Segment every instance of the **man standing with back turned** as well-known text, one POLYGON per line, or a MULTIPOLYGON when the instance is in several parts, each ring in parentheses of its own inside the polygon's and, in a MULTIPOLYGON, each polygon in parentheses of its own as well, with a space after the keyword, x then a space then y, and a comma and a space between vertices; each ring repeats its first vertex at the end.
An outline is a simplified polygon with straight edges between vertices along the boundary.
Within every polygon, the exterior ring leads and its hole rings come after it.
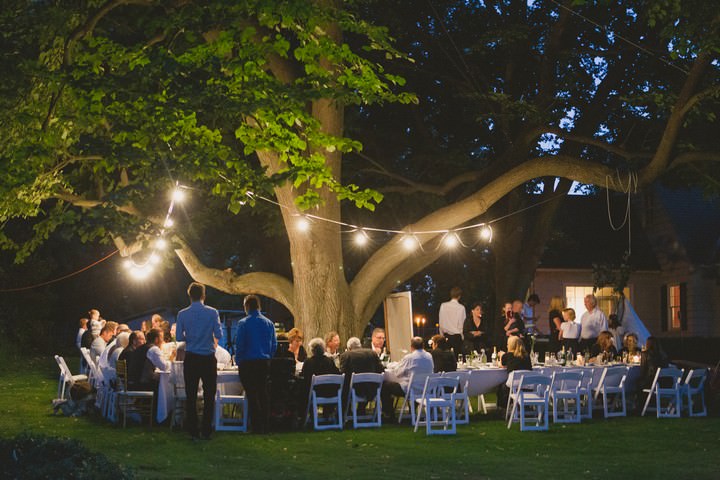
POLYGON ((463 338, 462 334, 464 324, 467 314, 464 306, 459 303, 462 293, 461 287, 453 287, 450 292, 451 300, 441 304, 439 312, 439 333, 443 335, 447 338, 449 344, 454 351, 455 356, 463 355, 463 338))
POLYGON ((249 406, 250 427, 253 433, 267 433, 269 421, 269 400, 268 381, 270 366, 270 360, 274 355, 277 348, 277 340, 273 323, 260 313, 260 299, 254 295, 247 295, 244 300, 244 308, 247 316, 238 322, 235 353, 240 379, 247 395, 249 406))
POLYGON ((198 439, 200 433, 203 439, 210 439, 215 405, 215 399, 217 384, 217 362, 215 356, 216 343, 223 335, 218 311, 211 307, 204 305, 205 295, 205 286, 194 281, 188 288, 188 295, 192 304, 178 313, 176 325, 176 340, 186 342, 184 362, 184 375, 187 398, 186 403, 186 425, 193 439, 198 439), (203 397, 204 403, 201 429, 198 433, 198 422, 196 405, 198 388, 200 378, 203 383, 203 397))

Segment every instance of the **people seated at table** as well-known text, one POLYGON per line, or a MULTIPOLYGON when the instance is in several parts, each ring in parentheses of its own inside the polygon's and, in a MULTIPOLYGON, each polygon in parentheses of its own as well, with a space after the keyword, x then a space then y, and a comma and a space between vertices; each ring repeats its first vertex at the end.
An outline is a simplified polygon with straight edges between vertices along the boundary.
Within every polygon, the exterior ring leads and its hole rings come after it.
MULTIPOLYGON (((384 369, 379 357, 372 348, 362 348, 360 339, 356 337, 352 337, 347 340, 346 346, 347 350, 339 356, 340 364, 339 369, 341 373, 345 374, 343 393, 343 403, 347 402, 350 381, 353 373, 382 373, 384 369)), ((357 391, 362 395, 370 394, 370 390, 361 388, 357 391)))
POLYGON ((156 390, 158 380, 158 376, 155 372, 156 369, 164 372, 170 371, 171 363, 175 357, 175 352, 171 352, 169 360, 166 360, 163 354, 162 349, 164 341, 164 335, 161 329, 157 328, 152 328, 148 333, 146 337, 148 347, 146 353, 146 358, 143 367, 139 384, 135 390, 156 390))
POLYGON ((404 397, 406 393, 412 374, 432 374, 434 369, 432 355, 424 350, 423 339, 420 337, 412 337, 410 344, 410 353, 405 356, 393 369, 394 376, 397 378, 397 382, 387 380, 383 382, 381 396, 383 416, 391 422, 395 415, 394 408, 393 397, 404 397))
POLYGON ((218 365, 226 366, 230 366, 232 362, 232 357, 228 350, 221 346, 216 344, 215 349, 215 357, 218 365))
POLYGON ((97 364, 103 352, 106 348, 108 343, 112 339, 115 334, 115 326, 110 324, 106 324, 101 330, 99 336, 93 340, 90 349, 90 356, 95 363, 97 364))
MULTIPOLYGON (((307 401, 312 380, 313 375, 337 374, 340 373, 332 358, 326 356, 326 345, 323 339, 319 338, 312 338, 309 343, 310 356, 304 362, 301 372, 301 376, 303 383, 300 400, 307 401)), ((336 387, 329 385, 321 385, 316 388, 317 395, 327 397, 334 396, 336 392, 336 387)), ((327 417, 331 413, 329 409, 323 409, 323 415, 327 417)), ((300 404, 305 406, 304 402, 300 404)))
POLYGON ((624 335, 622 342, 622 349, 620 353, 623 357, 627 356, 627 361, 631 362, 633 357, 642 355, 641 354, 638 337, 633 331, 624 335))
POLYGON ((560 328, 564 320, 562 312, 565 308, 565 301, 563 297, 557 296, 553 296, 551 299, 548 312, 548 320, 550 332, 548 349, 552 352, 556 352, 560 350, 561 346, 560 328))
MULTIPOLYGON (((507 352, 503 351, 499 351, 500 361, 501 365, 507 370, 508 374, 513 371, 518 370, 532 370, 532 364, 528 354, 525 348, 523 340, 517 336, 510 336, 507 340, 507 352)), ((507 403, 509 392, 509 387, 504 383, 498 386, 497 395, 497 404, 499 410, 504 409, 507 403)))
POLYGON ((116 344, 115 346, 109 354, 108 359, 108 366, 112 369, 116 369, 116 365, 119 358, 124 349, 128 347, 131 333, 127 332, 122 332, 117 335, 116 344))
POLYGON ((386 334, 384 329, 378 327, 373 329, 371 336, 370 348, 379 356, 381 361, 384 361, 390 357, 390 353, 386 348, 386 334))
POLYGON ((489 347, 490 343, 489 336, 487 333, 487 326, 483 321, 483 310, 482 306, 478 301, 472 304, 470 312, 472 314, 466 318, 463 327, 463 335, 466 352, 478 352, 489 347))
POLYGON ((135 338, 133 339, 131 333, 131 339, 130 344, 133 348, 127 347, 119 357, 120 360, 126 360, 128 390, 136 390, 140 383, 143 371, 145 365, 147 352, 152 345, 147 342, 145 334, 141 331, 134 331, 135 338))
POLYGON ((608 331, 602 331, 598 336, 595 344, 590 349, 590 356, 591 362, 600 363, 606 362, 614 359, 617 354, 617 350, 613 344, 613 339, 612 334, 608 331))
POLYGON ((575 322, 576 316, 575 310, 572 308, 565 308, 562 312, 563 322, 560 326, 559 338, 561 346, 565 348, 565 350, 571 350, 575 352, 579 351, 579 341, 581 330, 581 325, 575 322))
POLYGON ((324 340, 326 347, 326 355, 330 357, 335 358, 340 354, 339 350, 340 344, 340 338, 339 334, 335 331, 329 331, 325 336, 324 340))
POLYGON ((294 358, 296 362, 304 362, 307 357, 306 352, 302 344, 303 342, 303 336, 302 331, 297 328, 293 328, 287 332, 288 342, 289 342, 288 351, 292 353, 294 358))
POLYGON ((450 349, 450 344, 447 339, 447 338, 440 334, 436 334, 431 338, 432 346, 431 354, 435 373, 442 372, 451 372, 457 370, 457 358, 450 349))

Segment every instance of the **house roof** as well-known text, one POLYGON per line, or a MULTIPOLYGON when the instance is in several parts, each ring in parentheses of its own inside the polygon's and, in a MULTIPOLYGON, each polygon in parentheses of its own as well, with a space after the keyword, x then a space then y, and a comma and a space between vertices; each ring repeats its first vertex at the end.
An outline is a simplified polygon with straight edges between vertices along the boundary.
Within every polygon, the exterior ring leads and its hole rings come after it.
MULTIPOLYGON (((660 266, 643 229, 635 205, 631 209, 629 223, 631 230, 630 240, 628 236, 628 223, 618 231, 614 231, 608 218, 608 202, 604 192, 597 195, 586 196, 576 195, 568 196, 556 216, 554 229, 541 258, 539 268, 571 268, 590 269, 594 263, 605 263, 619 266, 626 251, 630 249, 631 253, 629 261, 633 270, 659 270, 660 266)), ((627 195, 610 194, 610 209, 613 224, 617 227, 623 224, 627 203, 627 195)))
POLYGON ((700 189, 678 190, 656 186, 655 191, 656 197, 671 222, 678 241, 684 249, 688 258, 693 264, 700 265, 720 262, 720 198, 706 198, 700 189))

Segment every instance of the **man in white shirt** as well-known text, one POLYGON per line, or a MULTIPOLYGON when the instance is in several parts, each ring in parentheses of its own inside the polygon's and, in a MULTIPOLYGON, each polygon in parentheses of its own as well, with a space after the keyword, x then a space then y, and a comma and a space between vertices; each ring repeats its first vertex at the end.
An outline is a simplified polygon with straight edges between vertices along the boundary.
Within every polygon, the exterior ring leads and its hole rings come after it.
POLYGON ((597 338, 602 331, 608 330, 608 322, 605 315, 597 306, 597 299, 593 294, 587 294, 584 299, 584 303, 587 310, 581 317, 580 349, 589 349, 596 342, 597 338))
POLYGON ((106 348, 108 343, 113 337, 115 333, 115 326, 107 325, 102 328, 98 337, 94 339, 90 348, 90 355, 93 361, 97 364, 101 355, 106 348))
POLYGON ((398 382, 384 380, 381 393, 382 408, 384 416, 392 422, 394 415, 394 406, 392 396, 401 397, 405 396, 412 374, 429 374, 433 373, 433 362, 431 354, 423 350, 423 339, 420 337, 413 337, 410 344, 411 352, 402 359, 393 370, 398 382))
POLYGON ((441 304, 439 312, 439 332, 446 337, 450 346, 454 351, 455 356, 463 354, 463 337, 462 335, 464 322, 467 316, 465 307, 459 303, 462 293, 461 287, 453 287, 450 292, 451 300, 441 304))

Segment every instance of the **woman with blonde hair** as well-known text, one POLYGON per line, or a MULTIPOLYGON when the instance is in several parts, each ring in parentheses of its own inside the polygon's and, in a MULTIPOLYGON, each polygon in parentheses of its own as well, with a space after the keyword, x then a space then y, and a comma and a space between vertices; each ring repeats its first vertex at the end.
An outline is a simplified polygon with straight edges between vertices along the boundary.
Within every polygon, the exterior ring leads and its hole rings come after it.
POLYGON ((301 330, 297 328, 292 328, 287 334, 289 344, 288 351, 292 353, 294 358, 296 362, 304 362, 307 357, 305 350, 302 344, 303 342, 303 334, 301 330))
POLYGON ((590 354, 591 359, 597 362, 614 358, 617 353, 613 343, 613 335, 608 331, 601 331, 595 344, 591 347, 590 354))
POLYGON ((560 345, 559 334, 561 325, 563 322, 562 312, 565 308, 565 299, 559 296, 553 296, 551 299, 548 311, 548 316, 550 332, 549 347, 550 351, 555 352, 560 349, 560 345))
MULTIPOLYGON (((507 370, 508 374, 513 371, 518 370, 532 370, 532 366, 531 361, 525 349, 522 338, 515 336, 510 336, 507 340, 507 352, 499 352, 502 366, 507 370)), ((507 404, 509 389, 504 382, 497 388, 497 404, 500 408, 507 404)))

